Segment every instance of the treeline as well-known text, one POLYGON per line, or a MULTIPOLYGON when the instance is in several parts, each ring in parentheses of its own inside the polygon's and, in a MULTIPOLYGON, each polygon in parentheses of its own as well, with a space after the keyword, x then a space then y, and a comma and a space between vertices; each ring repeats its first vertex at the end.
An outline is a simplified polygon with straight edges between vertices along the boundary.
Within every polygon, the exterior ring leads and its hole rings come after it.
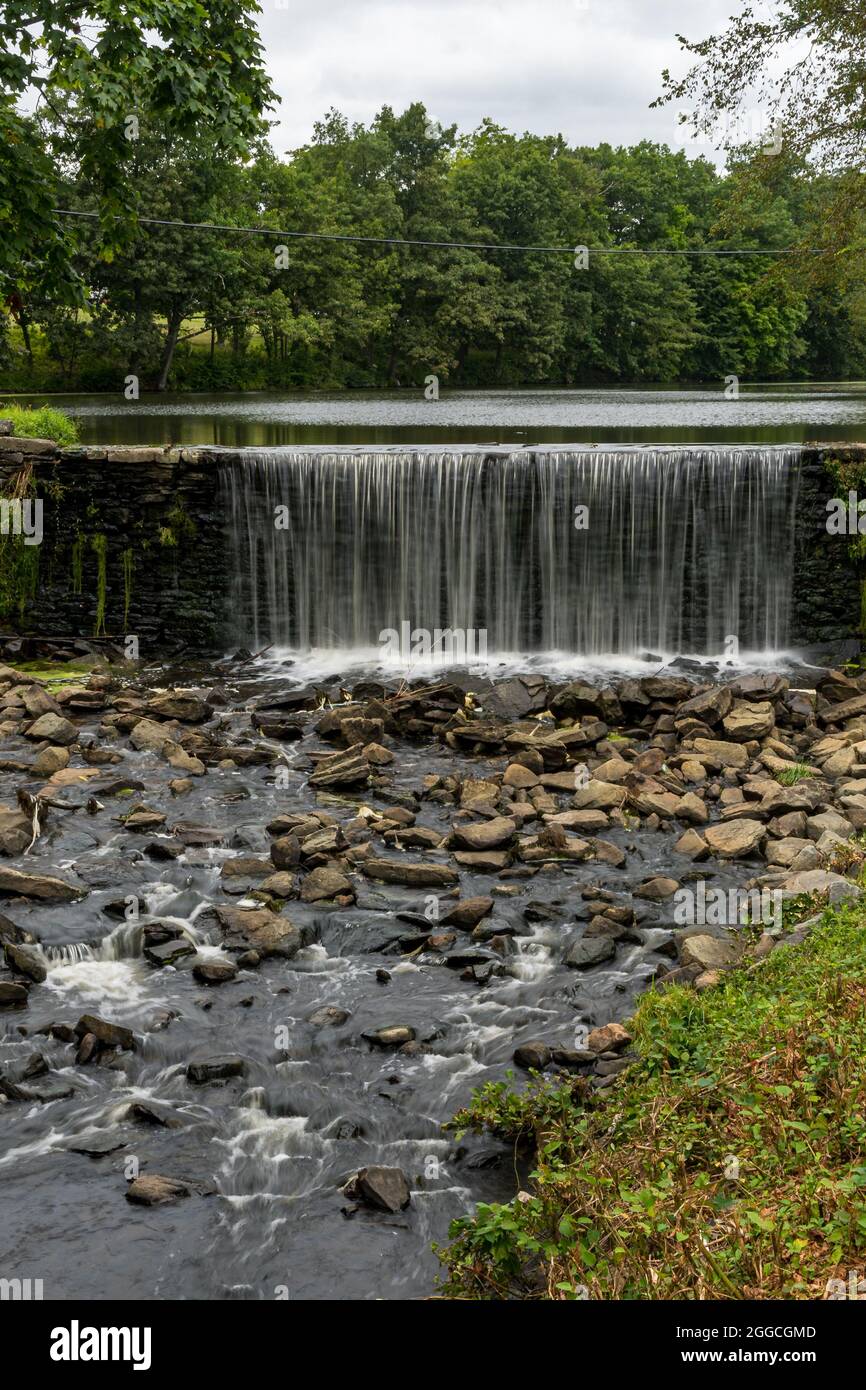
MULTIPOLYGON (((77 306, 16 294, 5 304, 0 389, 121 389, 131 373, 144 389, 353 388, 420 385, 431 372, 447 385, 471 387, 753 378, 847 378, 866 375, 866 299, 857 286, 839 289, 768 256, 598 255, 581 271, 571 255, 293 239, 140 224, 131 242, 110 261, 99 254, 96 227, 85 219, 64 223, 82 293, 77 306)), ((376 238, 661 250, 742 249, 779 251, 807 240, 831 191, 819 180, 781 166, 774 188, 758 194, 734 172, 723 175, 708 161, 644 141, 631 148, 571 147, 559 136, 514 135, 488 120, 469 136, 433 123, 416 103, 399 116, 386 106, 369 126, 351 125, 336 111, 316 125, 312 142, 280 161, 264 142, 247 162, 227 160, 199 142, 185 142, 141 129, 132 147, 128 171, 141 217, 376 238)), ((93 207, 86 182, 72 168, 59 170, 64 206, 84 212, 93 207)))

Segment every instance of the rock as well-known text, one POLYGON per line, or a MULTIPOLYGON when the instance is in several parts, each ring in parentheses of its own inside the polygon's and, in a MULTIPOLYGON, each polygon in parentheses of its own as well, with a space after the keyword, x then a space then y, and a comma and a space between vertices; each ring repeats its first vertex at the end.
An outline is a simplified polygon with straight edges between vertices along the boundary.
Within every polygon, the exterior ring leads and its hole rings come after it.
POLYGON ((28 1002, 28 987, 14 981, 0 980, 0 1008, 7 1007, 20 1007, 28 1002))
POLYGON ((777 886, 784 896, 798 896, 802 894, 827 893, 831 902, 859 899, 864 891, 856 884, 837 873, 821 869, 813 869, 796 872, 787 877, 777 886))
POLYGON ((186 1076, 189 1083, 195 1085, 204 1085, 245 1075, 246 1071, 246 1061, 238 1055, 228 1055, 189 1063, 186 1069, 186 1076))
POLYGON ((146 944, 143 949, 144 956, 150 963, 156 967, 176 966, 179 961, 195 954, 195 948, 189 940, 181 935, 172 939, 152 944, 146 944))
POLYGON ((200 759, 187 753, 180 745, 167 740, 163 747, 163 755, 174 770, 198 777, 206 774, 206 766, 200 759))
POLYGON ((270 849, 271 858, 275 867, 280 870, 287 870, 293 868, 299 864, 301 855, 301 849, 299 840, 293 833, 279 837, 272 842, 270 849))
POLYGON ((196 695, 174 692, 154 697, 147 702, 146 707, 148 714, 154 714, 158 719, 177 720, 186 723, 202 723, 211 717, 212 711, 208 705, 196 695))
POLYGON ((273 876, 273 867, 270 861, 251 856, 240 856, 224 861, 221 868, 220 877, 226 879, 253 879, 273 876))
POLYGON ((509 851, 494 851, 480 852, 458 851, 454 853, 454 860, 462 867, 468 868, 479 873, 497 873, 507 868, 510 862, 511 856, 509 851))
POLYGON ((139 1176, 130 1183, 125 1194, 129 1202, 150 1207, 174 1202, 190 1195, 190 1190, 184 1182, 164 1176, 154 1174, 139 1176))
POLYGON ((296 889, 296 879, 293 874, 286 872, 278 872, 271 875, 260 884, 261 891, 265 892, 274 897, 287 899, 294 896, 296 889))
POLYGON ((83 1014, 74 1028, 77 1037, 82 1038, 87 1034, 92 1034, 103 1047, 116 1047, 122 1050, 130 1051, 135 1049, 135 1040, 132 1031, 121 1025, 113 1023, 93 1014, 83 1014))
POLYGON ((411 1194, 408 1182, 402 1170, 393 1167, 373 1166, 360 1169, 341 1189, 343 1194, 353 1200, 359 1200, 372 1207, 393 1214, 405 1209, 410 1203, 411 1194))
POLYGON ((19 856, 28 847, 33 837, 33 829, 30 819, 17 809, 0 806, 0 854, 10 857, 19 856))
POLYGON ((201 983, 208 986, 216 986, 233 980, 238 975, 238 967, 232 960, 208 957, 194 962, 192 972, 195 978, 201 983))
POLYGON ((350 895, 354 897, 354 887, 350 879, 339 870, 331 867, 324 866, 312 870, 301 883, 300 897, 303 902, 315 902, 331 899, 343 895, 350 895))
POLYGON ((791 867, 803 850, 815 856, 815 863, 798 865, 798 867, 811 868, 818 867, 816 846, 811 840, 794 837, 786 837, 769 843, 766 850, 766 859, 768 864, 786 867, 791 867))
POLYGON ((516 1048, 513 1054, 513 1060, 515 1064, 524 1069, 542 1070, 549 1064, 552 1055, 550 1047, 541 1041, 531 1041, 522 1044, 516 1048))
POLYGON ((370 766, 361 753, 352 749, 345 753, 339 753, 321 760, 309 778, 310 786, 326 788, 359 785, 368 783, 370 775, 370 766))
POLYGON ((307 1021, 314 1027, 339 1026, 348 1021, 351 1015, 348 1011, 337 1006, 322 1006, 316 1010, 309 1017, 307 1021))
POLYGON ((634 889, 634 896, 644 898, 651 901, 661 901, 671 897, 680 886, 678 881, 670 878, 658 876, 644 882, 634 889))
POLYGON ((130 732, 129 738, 132 745, 137 751, 149 751, 161 757, 167 742, 174 743, 164 725, 150 719, 142 718, 135 725, 130 732))
MULTIPOLYGON (((852 746, 847 746, 835 752, 825 759, 822 765, 822 770, 825 775, 834 778, 847 776, 851 771, 857 761, 857 754, 852 746)), ((810 750, 811 755, 814 756, 814 750, 810 750)))
POLYGON ((743 857, 757 852, 766 836, 766 828, 762 822, 746 818, 708 826, 704 832, 704 838, 711 852, 719 859, 733 859, 743 857))
POLYGON ((519 676, 497 682, 492 690, 483 697, 484 711, 495 719, 502 719, 506 721, 516 721, 541 712, 547 707, 548 691, 547 683, 541 676, 519 676))
POLYGON ((44 902, 74 902, 79 898, 83 898, 88 890, 66 882, 61 878, 52 878, 49 874, 25 873, 18 869, 6 869, 0 866, 0 893, 16 898, 37 898, 44 902))
POLYGON ((841 724, 848 720, 866 714, 866 694, 860 694, 841 702, 829 705, 826 709, 818 713, 818 722, 825 726, 832 724, 841 724))
POLYGON ((452 827, 452 838, 456 846, 472 851, 484 851, 499 848, 510 844, 517 830, 517 824, 513 819, 506 817, 495 817, 488 821, 452 827))
POLYGON ((363 1032, 361 1037, 371 1045, 383 1048, 399 1047, 408 1042, 414 1041, 416 1037, 415 1029, 406 1025, 390 1025, 371 1031, 363 1032))
POLYGON ((587 1041, 587 1046, 593 1054, 597 1054, 610 1051, 617 1051, 631 1043, 632 1037, 620 1023, 610 1023, 590 1031, 587 1041))
POLYGON ((615 955, 615 942, 610 936, 600 936, 588 937, 584 936, 571 946, 565 958, 565 964, 571 968, 585 969, 610 959, 615 955))
POLYGON ((737 699, 729 713, 723 720, 724 731, 730 739, 744 743, 752 739, 761 739, 771 732, 775 723, 775 713, 773 705, 769 703, 751 703, 737 699))
POLYGON ((292 959, 302 947, 303 939, 301 930, 286 917, 267 908, 255 909, 233 908, 218 906, 213 910, 227 938, 225 945, 234 950, 252 949, 262 958, 273 956, 292 959))
POLYGON ((708 970, 700 973, 694 980, 694 987, 697 992, 701 992, 718 986, 723 981, 723 973, 718 970, 708 970))
POLYGON ((70 755, 69 748, 52 745, 42 750, 37 756, 33 764, 33 771, 36 776, 43 777, 50 777, 58 771, 62 770, 68 766, 70 755))
POLYGON ((709 812, 705 802, 694 793, 688 792, 678 801, 675 810, 675 817, 692 825, 705 825, 709 820, 709 812))
POLYGON ((702 763, 716 768, 734 768, 745 769, 749 762, 749 756, 745 748, 739 743, 707 739, 698 737, 694 739, 695 752, 702 763))
POLYGON ((677 707, 674 719, 679 720, 690 717, 698 719, 709 725, 715 725, 728 714, 732 704, 732 694, 729 686, 715 686, 708 690, 692 697, 677 707))
POLYGON ((702 971, 719 970, 729 968, 735 964, 739 958, 737 948, 729 942, 708 934, 695 933, 682 939, 680 945, 680 961, 683 966, 697 966, 702 971))
POLYGON ((493 899, 488 897, 475 897, 459 900, 440 918, 441 926, 456 926, 466 930, 471 930, 487 915, 492 912, 494 905, 493 899))
POLYGON ((835 811, 827 811, 809 817, 806 821, 806 833, 811 840, 820 840, 821 836, 828 831, 837 835, 843 839, 847 839, 854 834, 854 828, 850 821, 835 811))
POLYGON ((608 783, 591 778, 584 785, 576 788, 571 802, 576 809, 602 810, 622 806, 626 799, 627 795, 626 789, 614 783, 608 783))
POLYGON ((73 744, 79 736, 79 731, 73 723, 62 716, 54 713, 46 713, 39 718, 25 730, 25 736, 29 739, 67 746, 73 744))
POLYGON ((514 762, 508 765, 503 776, 503 785, 520 789, 529 788, 538 785, 539 779, 538 775, 519 763, 514 762))
POLYGON ((688 829, 675 843, 674 850, 696 862, 706 859, 709 855, 709 848, 699 833, 693 829, 688 829))
POLYGON ((365 860, 362 867, 365 874, 372 878, 385 882, 406 885, 412 887, 449 887, 458 881, 458 873, 449 866, 440 864, 390 860, 375 858, 365 860))
POLYGON ((4 951, 7 964, 11 970, 28 978, 35 983, 45 982, 47 971, 43 957, 36 947, 31 945, 18 945, 7 941, 4 945, 4 951))

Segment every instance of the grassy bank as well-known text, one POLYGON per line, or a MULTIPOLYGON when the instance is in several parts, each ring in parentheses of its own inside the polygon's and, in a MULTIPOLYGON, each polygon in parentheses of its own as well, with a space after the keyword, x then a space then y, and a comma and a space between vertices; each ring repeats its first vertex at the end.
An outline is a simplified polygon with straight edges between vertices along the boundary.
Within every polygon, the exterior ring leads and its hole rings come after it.
POLYGON ((12 433, 17 436, 50 439, 61 445, 71 445, 78 441, 78 427, 69 416, 50 406, 33 408, 0 402, 0 418, 12 420, 12 433))
POLYGON ((700 993, 680 986, 648 992, 629 1026, 638 1058, 609 1090, 592 1093, 580 1078, 536 1081, 519 1095, 502 1083, 488 1085, 454 1121, 458 1131, 489 1127, 536 1154, 531 1189, 506 1206, 479 1205, 476 1217, 453 1224, 443 1293, 455 1299, 747 1299, 824 1298, 828 1281, 866 1264, 866 908, 858 904, 827 910, 801 945, 779 945, 767 959, 733 971, 719 987, 700 993))

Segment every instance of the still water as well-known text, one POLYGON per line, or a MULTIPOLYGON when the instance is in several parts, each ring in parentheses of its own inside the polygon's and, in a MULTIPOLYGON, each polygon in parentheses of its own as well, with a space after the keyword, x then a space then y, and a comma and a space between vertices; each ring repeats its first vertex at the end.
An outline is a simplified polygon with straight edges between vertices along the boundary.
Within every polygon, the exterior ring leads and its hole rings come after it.
POLYGON ((698 388, 583 389, 472 391, 443 391, 438 401, 426 401, 422 391, 315 393, 272 392, 144 395, 136 402, 124 400, 122 393, 21 398, 62 407, 77 417, 83 443, 212 445, 266 448, 315 445, 555 443, 724 443, 783 444, 866 439, 866 383, 740 384, 738 398, 729 398, 722 382, 698 388))

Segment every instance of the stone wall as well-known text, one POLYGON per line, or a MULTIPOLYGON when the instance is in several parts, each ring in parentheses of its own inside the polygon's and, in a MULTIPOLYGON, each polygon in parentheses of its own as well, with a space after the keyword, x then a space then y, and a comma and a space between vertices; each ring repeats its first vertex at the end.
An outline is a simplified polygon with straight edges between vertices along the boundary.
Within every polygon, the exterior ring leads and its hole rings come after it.
POLYGON ((232 582, 226 567, 225 519, 220 508, 218 477, 223 458, 215 451, 80 447, 61 450, 33 447, 45 442, 0 438, 0 492, 7 495, 12 477, 25 465, 32 469, 30 488, 42 503, 43 540, 39 546, 34 595, 23 591, 11 612, 8 604, 0 619, 4 631, 32 632, 47 636, 138 636, 141 659, 182 651, 223 652, 232 582))
MULTIPOLYGON (((226 518, 221 502, 220 471, 237 464, 239 454, 211 448, 169 449, 82 446, 58 450, 51 442, 0 436, 0 495, 7 496, 14 481, 25 477, 31 495, 42 501, 43 542, 29 550, 24 578, 9 575, 9 546, 0 542, 0 563, 8 572, 0 577, 0 629, 51 636, 138 636, 142 660, 184 651, 206 654, 221 653, 227 648, 232 589, 226 518)), ((795 532, 795 575, 792 598, 792 646, 857 639, 861 630, 861 599, 866 571, 855 538, 828 535, 826 501, 866 478, 866 445, 824 445, 803 450, 795 532)))
POLYGON ((840 465, 852 469, 852 484, 861 479, 860 495, 866 497, 862 483, 866 478, 866 445, 842 445, 804 448, 801 461, 794 543, 794 579, 792 593, 791 628, 794 645, 803 646, 861 637, 861 597, 866 576, 863 562, 855 553, 857 539, 844 535, 830 535, 827 530, 827 500, 836 496, 847 496, 847 489, 840 488, 838 478, 840 465))

